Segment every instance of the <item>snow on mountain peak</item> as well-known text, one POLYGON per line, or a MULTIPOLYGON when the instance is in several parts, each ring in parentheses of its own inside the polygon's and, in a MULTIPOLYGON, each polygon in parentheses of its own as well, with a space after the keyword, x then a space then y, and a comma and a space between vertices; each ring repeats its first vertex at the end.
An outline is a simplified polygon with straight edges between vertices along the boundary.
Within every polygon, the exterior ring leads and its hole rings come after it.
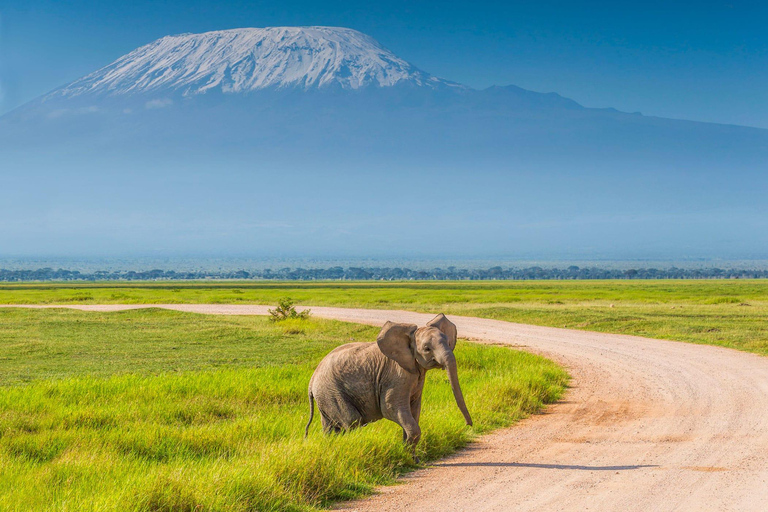
POLYGON ((432 87, 458 85, 429 75, 396 56, 372 38, 353 29, 328 27, 272 27, 224 30, 197 34, 184 34, 164 37, 129 53, 109 65, 58 90, 53 94, 69 97, 91 94, 115 95, 172 91, 186 95, 193 95, 215 90, 227 93, 236 93, 268 88, 323 88, 336 85, 344 89, 356 89, 368 86, 386 87, 401 83, 432 87))

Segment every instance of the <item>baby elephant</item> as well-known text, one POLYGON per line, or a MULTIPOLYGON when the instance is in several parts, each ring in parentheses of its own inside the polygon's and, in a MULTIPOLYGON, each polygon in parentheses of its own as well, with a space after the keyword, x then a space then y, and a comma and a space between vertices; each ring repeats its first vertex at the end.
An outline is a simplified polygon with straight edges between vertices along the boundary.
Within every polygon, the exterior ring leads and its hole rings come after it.
POLYGON ((344 431, 385 418, 395 422, 403 428, 403 439, 414 448, 420 438, 419 416, 426 371, 438 367, 446 369, 456 402, 468 425, 472 425, 471 417, 466 407, 458 379, 456 361, 453 353, 457 340, 457 328, 441 313, 423 328, 410 324, 386 322, 375 343, 351 343, 336 348, 320 362, 309 383, 310 418, 305 431, 306 436, 314 415, 314 401, 317 401, 323 428, 326 433, 344 431))

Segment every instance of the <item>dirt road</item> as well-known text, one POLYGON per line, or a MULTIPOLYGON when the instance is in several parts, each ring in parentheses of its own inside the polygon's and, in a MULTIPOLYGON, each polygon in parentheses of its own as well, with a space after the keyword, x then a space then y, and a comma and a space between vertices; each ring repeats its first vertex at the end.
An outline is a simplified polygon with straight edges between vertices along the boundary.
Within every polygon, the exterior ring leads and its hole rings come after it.
MULTIPOLYGON (((625 336, 531 326, 484 319, 450 316, 459 329, 459 336, 485 342, 505 344, 545 355, 565 365, 573 377, 572 386, 563 401, 512 428, 488 435, 465 451, 403 478, 404 485, 385 488, 371 499, 341 505, 341 509, 365 511, 501 511, 505 510, 590 511, 768 511, 768 358, 721 348, 625 336)), ((312 307, 315 316, 379 325, 386 320, 413 322, 422 325, 433 316, 400 311, 358 310, 312 307)), ((265 314, 267 307, 230 305, 171 305, 162 307, 191 312, 218 314, 265 314)), ((78 309, 108 311, 138 306, 74 306, 78 309)))

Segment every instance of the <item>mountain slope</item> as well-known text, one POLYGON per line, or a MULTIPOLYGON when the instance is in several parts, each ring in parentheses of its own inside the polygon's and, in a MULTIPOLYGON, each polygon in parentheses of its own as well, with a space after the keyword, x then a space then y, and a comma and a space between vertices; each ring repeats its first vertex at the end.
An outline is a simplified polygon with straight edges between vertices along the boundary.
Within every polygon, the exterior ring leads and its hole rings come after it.
POLYGON ((324 27, 275 27, 259 29, 250 28, 217 31, 200 34, 185 34, 161 38, 122 57, 113 63, 58 90, 51 97, 75 97, 86 94, 122 95, 174 90, 188 96, 216 90, 225 93, 240 93, 269 88, 314 88, 339 87, 343 89, 357 89, 371 85, 384 87, 404 83, 430 87, 448 86, 448 82, 431 76, 399 58, 368 36, 351 29, 324 27))
POLYGON ((0 177, 12 193, 0 206, 0 246, 42 251, 206 250, 293 254, 368 255, 372 253, 483 256, 491 253, 527 257, 652 257, 708 255, 768 256, 768 202, 768 130, 664 119, 584 107, 556 94, 542 94, 510 86, 476 90, 433 77, 392 54, 369 37, 349 29, 312 27, 233 30, 167 37, 140 48, 109 65, 0 118, 0 177), (437 244, 424 234, 434 232, 451 243, 437 244))

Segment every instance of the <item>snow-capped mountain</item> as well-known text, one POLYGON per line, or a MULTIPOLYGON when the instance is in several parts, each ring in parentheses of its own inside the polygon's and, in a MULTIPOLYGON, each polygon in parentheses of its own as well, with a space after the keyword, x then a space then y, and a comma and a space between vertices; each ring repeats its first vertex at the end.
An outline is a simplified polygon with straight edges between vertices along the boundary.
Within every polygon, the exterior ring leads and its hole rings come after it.
POLYGON ((216 31, 199 34, 184 34, 164 37, 133 51, 110 64, 54 92, 50 97, 75 97, 85 94, 120 95, 174 90, 188 96, 217 90, 224 93, 238 93, 270 88, 328 88, 357 89, 369 86, 387 87, 407 83, 419 86, 434 87, 457 86, 422 71, 395 55, 369 36, 348 28, 324 27, 271 27, 267 28, 248 28, 216 31))
POLYGON ((283 28, 227 30, 165 37, 137 49, 109 65, 0 117, 0 190, 7 191, 0 204, 0 240, 9 251, 83 251, 83 240, 104 251, 143 250, 172 247, 193 251, 215 247, 247 253, 256 248, 266 254, 323 250, 330 254, 375 251, 471 251, 473 247, 492 248, 499 254, 555 254, 557 250, 588 247, 591 257, 608 254, 657 254, 671 247, 684 256, 732 248, 736 232, 744 250, 763 256, 768 245, 768 201, 768 130, 665 119, 585 107, 553 93, 545 94, 507 86, 477 90, 440 79, 411 65, 362 33, 344 28, 283 28))

